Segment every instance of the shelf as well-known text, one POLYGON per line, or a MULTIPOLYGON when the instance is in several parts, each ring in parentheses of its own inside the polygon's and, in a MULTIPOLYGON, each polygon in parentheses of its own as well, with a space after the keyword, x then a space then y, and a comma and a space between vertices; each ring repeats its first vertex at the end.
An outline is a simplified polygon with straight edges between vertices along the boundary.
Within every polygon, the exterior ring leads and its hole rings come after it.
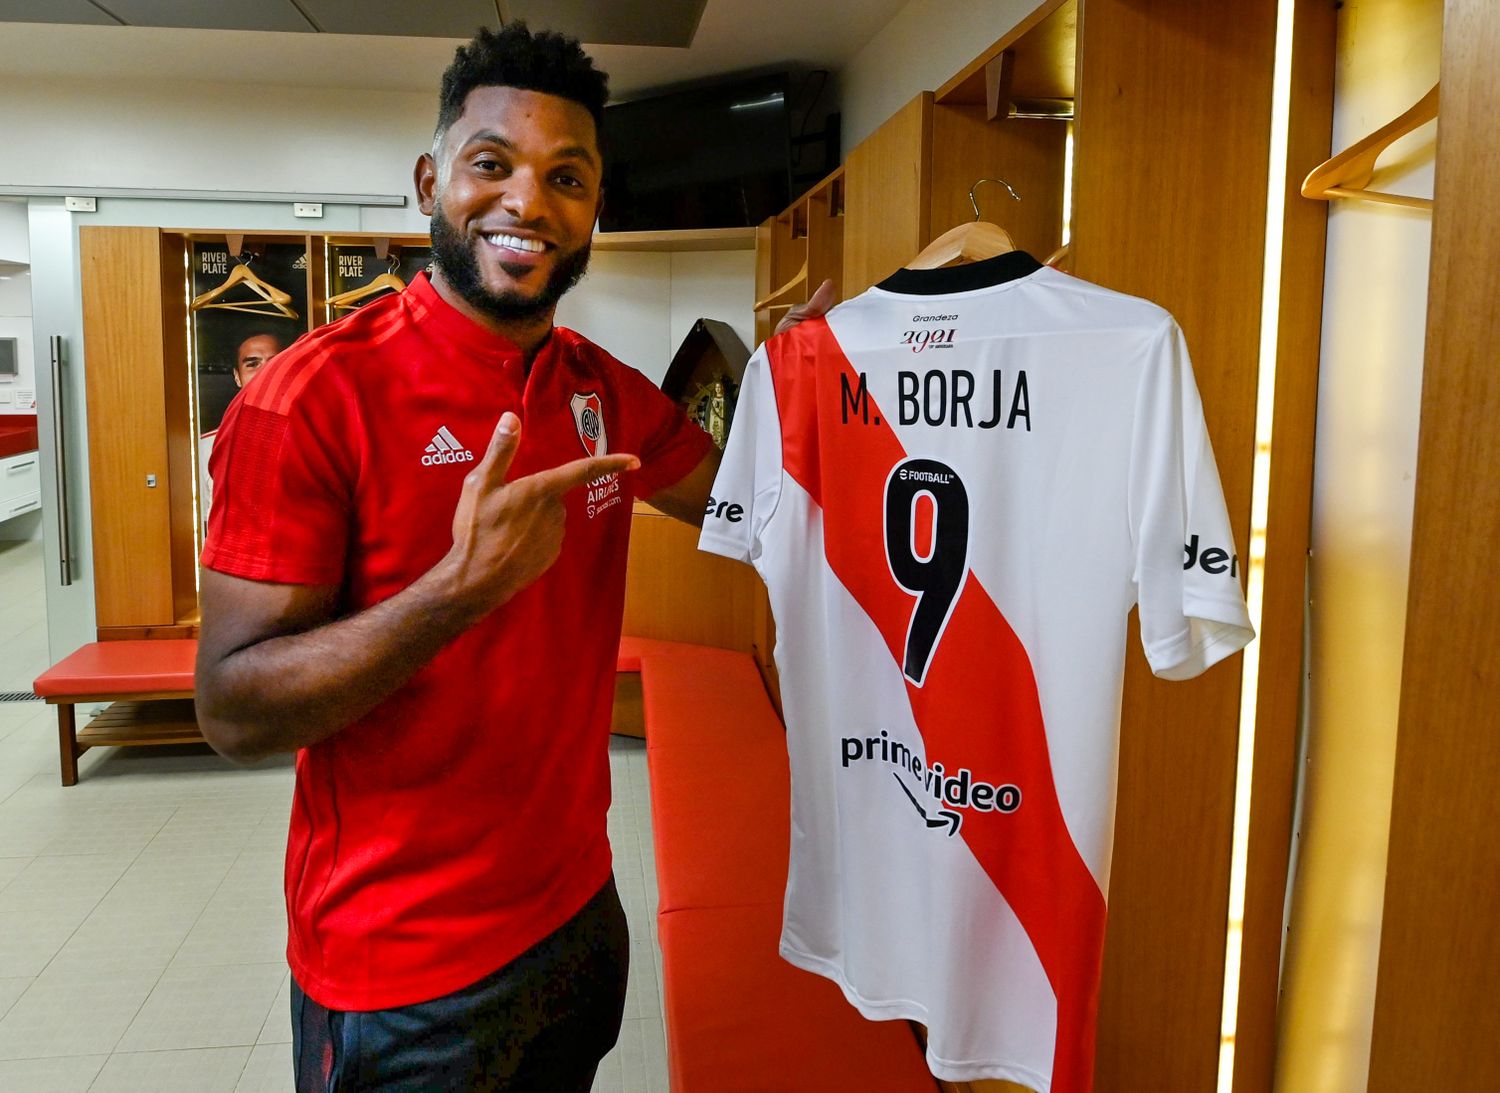
MULTIPOLYGON (((596 232, 593 238, 593 250, 598 251, 701 251, 754 249, 754 226, 670 231, 596 232)), ((430 246, 430 240, 425 234, 368 232, 306 233, 325 239, 332 245, 368 245, 381 238, 400 246, 430 246)), ((302 234, 269 231, 244 233, 246 239, 257 241, 294 242, 305 238, 302 234)), ((225 238, 224 230, 165 229, 194 238, 225 238)))
POLYGON ((1075 97, 1078 9, 1078 0, 1048 0, 1004 37, 983 52, 935 93, 934 102, 948 105, 984 105, 986 101, 985 67, 988 63, 1008 50, 1014 54, 1014 70, 1011 99, 1071 100, 1075 97))
POLYGON ((637 251, 644 252, 753 250, 755 243, 755 227, 734 227, 728 228, 670 231, 599 232, 594 235, 592 248, 596 251, 637 251))

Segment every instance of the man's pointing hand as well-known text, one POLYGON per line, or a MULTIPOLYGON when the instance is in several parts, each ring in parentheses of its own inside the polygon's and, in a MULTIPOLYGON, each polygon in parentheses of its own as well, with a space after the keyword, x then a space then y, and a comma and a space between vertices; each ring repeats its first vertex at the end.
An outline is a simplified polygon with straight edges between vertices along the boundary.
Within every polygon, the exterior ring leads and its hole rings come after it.
POLYGON ((440 565, 445 571, 454 596, 472 610, 476 619, 494 609, 539 578, 560 556, 567 514, 562 500, 567 493, 597 478, 639 468, 639 458, 626 454, 597 456, 580 459, 510 481, 505 480, 520 442, 520 420, 509 410, 501 416, 482 461, 467 474, 452 523, 453 546, 440 565))

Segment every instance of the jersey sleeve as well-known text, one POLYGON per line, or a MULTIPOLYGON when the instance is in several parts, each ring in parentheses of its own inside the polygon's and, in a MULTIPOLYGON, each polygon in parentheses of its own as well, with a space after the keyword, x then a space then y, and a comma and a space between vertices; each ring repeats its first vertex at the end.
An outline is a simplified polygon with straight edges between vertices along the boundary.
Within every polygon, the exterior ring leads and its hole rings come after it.
POLYGON ((1155 675, 1172 680, 1190 679, 1245 646, 1254 636, 1242 590, 1243 564, 1237 553, 1185 341, 1176 323, 1168 319, 1151 346, 1138 393, 1131 455, 1129 512, 1135 551, 1134 573, 1143 650, 1155 675))
POLYGON ((639 446, 629 453, 639 456, 642 465, 633 475, 633 487, 637 496, 648 499, 654 494, 679 482, 698 466, 714 446, 712 438, 685 414, 683 410, 646 377, 634 369, 621 365, 622 388, 627 400, 627 410, 636 427, 635 435, 639 437, 639 446))
POLYGON ((700 539, 700 549, 741 561, 756 562, 761 554, 762 535, 780 500, 782 473, 781 426, 765 347, 758 349, 747 365, 735 410, 726 449, 713 488, 700 539))
MULTIPOLYGON (((214 495, 201 562, 207 568, 241 578, 287 584, 326 585, 342 583, 353 512, 358 455, 350 441, 349 411, 339 400, 331 399, 314 383, 304 383, 296 397, 275 402, 237 397, 229 408, 215 438, 209 466, 214 495)), ((268 372, 255 380, 260 385, 281 378, 283 371, 268 372)))

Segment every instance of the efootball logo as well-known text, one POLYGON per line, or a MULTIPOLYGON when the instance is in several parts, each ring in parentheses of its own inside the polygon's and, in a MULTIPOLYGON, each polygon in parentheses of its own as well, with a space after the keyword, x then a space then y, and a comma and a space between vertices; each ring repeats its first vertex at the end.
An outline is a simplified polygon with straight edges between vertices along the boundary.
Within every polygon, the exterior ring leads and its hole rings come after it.
POLYGON ((602 411, 602 403, 596 392, 584 394, 573 394, 570 405, 580 439, 587 454, 591 457, 601 456, 608 453, 607 437, 602 411))

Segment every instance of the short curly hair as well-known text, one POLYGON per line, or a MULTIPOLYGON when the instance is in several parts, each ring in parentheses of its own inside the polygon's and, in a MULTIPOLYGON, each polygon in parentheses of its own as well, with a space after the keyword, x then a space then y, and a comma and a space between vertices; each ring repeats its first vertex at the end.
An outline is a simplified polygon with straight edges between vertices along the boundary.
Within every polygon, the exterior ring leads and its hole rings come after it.
POLYGON ((462 112, 469 93, 480 86, 501 86, 535 91, 564 98, 584 106, 594 119, 596 130, 602 126, 603 111, 609 96, 607 74, 597 68, 576 39, 552 31, 532 32, 523 21, 515 21, 498 30, 482 27, 469 42, 457 48, 453 62, 443 74, 435 136, 435 144, 462 112))

